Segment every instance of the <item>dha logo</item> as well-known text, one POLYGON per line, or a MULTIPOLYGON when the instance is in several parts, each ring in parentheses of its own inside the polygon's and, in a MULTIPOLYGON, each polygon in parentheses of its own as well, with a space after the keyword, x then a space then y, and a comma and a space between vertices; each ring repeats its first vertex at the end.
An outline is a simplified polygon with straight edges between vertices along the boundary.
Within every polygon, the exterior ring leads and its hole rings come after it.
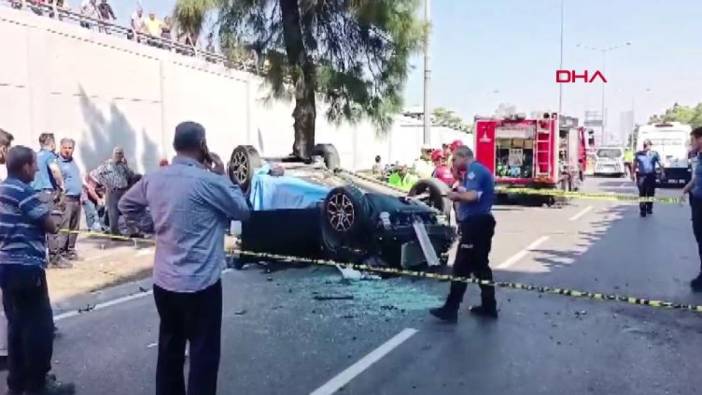
POLYGON ((597 70, 591 75, 587 69, 581 74, 577 74, 576 70, 556 70, 556 83, 575 83, 580 80, 585 83, 589 84, 594 82, 598 79, 603 83, 608 83, 607 79, 601 71, 597 70))

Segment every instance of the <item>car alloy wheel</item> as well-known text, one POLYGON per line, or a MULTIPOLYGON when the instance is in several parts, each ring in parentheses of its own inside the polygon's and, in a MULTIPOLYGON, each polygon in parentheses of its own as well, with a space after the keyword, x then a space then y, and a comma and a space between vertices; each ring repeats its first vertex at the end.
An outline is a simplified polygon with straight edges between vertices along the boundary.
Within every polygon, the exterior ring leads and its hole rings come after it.
POLYGON ((329 223, 333 230, 340 232, 348 232, 352 227, 356 219, 356 214, 353 203, 347 195, 343 193, 337 193, 328 200, 327 207, 327 215, 329 223))

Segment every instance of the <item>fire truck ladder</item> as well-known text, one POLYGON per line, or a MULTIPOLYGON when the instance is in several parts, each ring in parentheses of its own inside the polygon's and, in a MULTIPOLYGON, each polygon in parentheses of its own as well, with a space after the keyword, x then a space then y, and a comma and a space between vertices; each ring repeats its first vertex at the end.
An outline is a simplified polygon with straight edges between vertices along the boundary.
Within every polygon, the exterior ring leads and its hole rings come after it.
POLYGON ((537 130, 535 144, 536 142, 536 153, 537 165, 535 170, 536 172, 535 177, 547 177, 551 175, 551 164, 552 148, 550 141, 551 138, 549 130, 537 130))

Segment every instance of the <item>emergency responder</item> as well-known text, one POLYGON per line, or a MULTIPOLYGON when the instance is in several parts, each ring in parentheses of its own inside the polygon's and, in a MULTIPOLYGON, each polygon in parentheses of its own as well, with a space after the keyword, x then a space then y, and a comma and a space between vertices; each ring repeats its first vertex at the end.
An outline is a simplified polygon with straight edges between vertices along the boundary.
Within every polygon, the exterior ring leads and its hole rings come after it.
POLYGON ((629 147, 625 150, 624 155, 624 161, 625 169, 627 173, 627 176, 631 177, 634 173, 633 171, 634 153, 633 148, 629 147))
POLYGON ((407 166, 403 165, 398 168, 389 176, 388 183, 393 186, 397 188, 409 191, 414 184, 418 181, 418 178, 410 172, 407 166))
POLYGON ((447 165, 444 157, 442 151, 436 149, 431 155, 432 161, 435 167, 433 172, 432 177, 440 180, 444 182, 447 186, 452 187, 455 181, 452 174, 450 167, 447 165))
POLYGON ((684 187, 682 193, 684 198, 685 194, 689 194, 692 218, 692 222, 693 232, 697 243, 700 262, 700 272, 697 277, 690 282, 692 289, 697 292, 702 292, 702 180, 702 127, 698 127, 691 132, 693 149, 697 152, 697 161, 696 159, 691 181, 684 187))
MULTIPOLYGON (((455 190, 448 193, 447 197, 458 204, 457 214, 461 235, 458 251, 453 266, 453 276, 466 277, 472 275, 481 280, 493 280, 492 272, 489 266, 489 253, 496 223, 491 213, 492 205, 495 197, 493 176, 487 168, 474 160, 473 152, 466 145, 457 148, 453 155, 452 169, 455 177, 458 181, 458 185, 455 190)), ((430 310, 431 314, 442 320, 453 323, 457 322, 457 313, 467 287, 465 282, 455 281, 451 283, 449 294, 445 303, 442 307, 430 310)), ((494 286, 488 285, 480 285, 481 293, 481 305, 471 307, 470 312, 479 316, 497 318, 497 312, 494 286)))
MULTIPOLYGON (((662 165, 658 153, 652 150, 652 144, 650 140, 644 140, 643 150, 639 151, 635 154, 635 159, 633 165, 632 179, 637 183, 640 197, 654 197, 656 185, 656 164, 662 169, 662 165)), ((653 213, 653 202, 640 202, 640 216, 645 217, 653 213)))

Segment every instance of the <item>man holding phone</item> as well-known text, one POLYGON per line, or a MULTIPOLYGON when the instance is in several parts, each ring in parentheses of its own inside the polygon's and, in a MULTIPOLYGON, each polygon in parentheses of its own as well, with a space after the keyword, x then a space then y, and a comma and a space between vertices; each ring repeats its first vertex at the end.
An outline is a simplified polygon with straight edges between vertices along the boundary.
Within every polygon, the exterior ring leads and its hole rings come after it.
MULTIPOLYGON (((486 167, 475 161, 472 150, 465 146, 459 146, 453 154, 452 161, 452 171, 458 185, 454 190, 448 193, 447 197, 457 204, 457 216, 460 232, 460 242, 453 266, 453 276, 468 277, 473 275, 480 280, 492 281, 493 277, 489 264, 489 253, 496 223, 491 211, 495 196, 493 176, 486 167)), ((430 310, 431 314, 440 319, 452 323, 457 322, 457 313, 467 287, 466 282, 454 281, 450 287, 450 292, 445 303, 442 307, 430 310)), ((497 318, 497 312, 494 285, 480 285, 481 293, 481 305, 471 307, 470 312, 478 316, 493 318, 497 318)))
POLYGON ((184 122, 176 127, 173 146, 177 154, 171 164, 146 175, 125 194, 119 204, 119 209, 127 219, 137 219, 149 207, 153 219, 156 243, 153 295, 160 318, 156 388, 156 395, 186 395, 183 368, 186 342, 190 343, 190 365, 187 394, 215 395, 220 354, 222 310, 222 288, 220 276, 225 266, 224 233, 231 220, 247 220, 250 213, 249 205, 239 186, 233 184, 225 174, 225 168, 220 158, 207 150, 204 126, 193 122, 184 122))

